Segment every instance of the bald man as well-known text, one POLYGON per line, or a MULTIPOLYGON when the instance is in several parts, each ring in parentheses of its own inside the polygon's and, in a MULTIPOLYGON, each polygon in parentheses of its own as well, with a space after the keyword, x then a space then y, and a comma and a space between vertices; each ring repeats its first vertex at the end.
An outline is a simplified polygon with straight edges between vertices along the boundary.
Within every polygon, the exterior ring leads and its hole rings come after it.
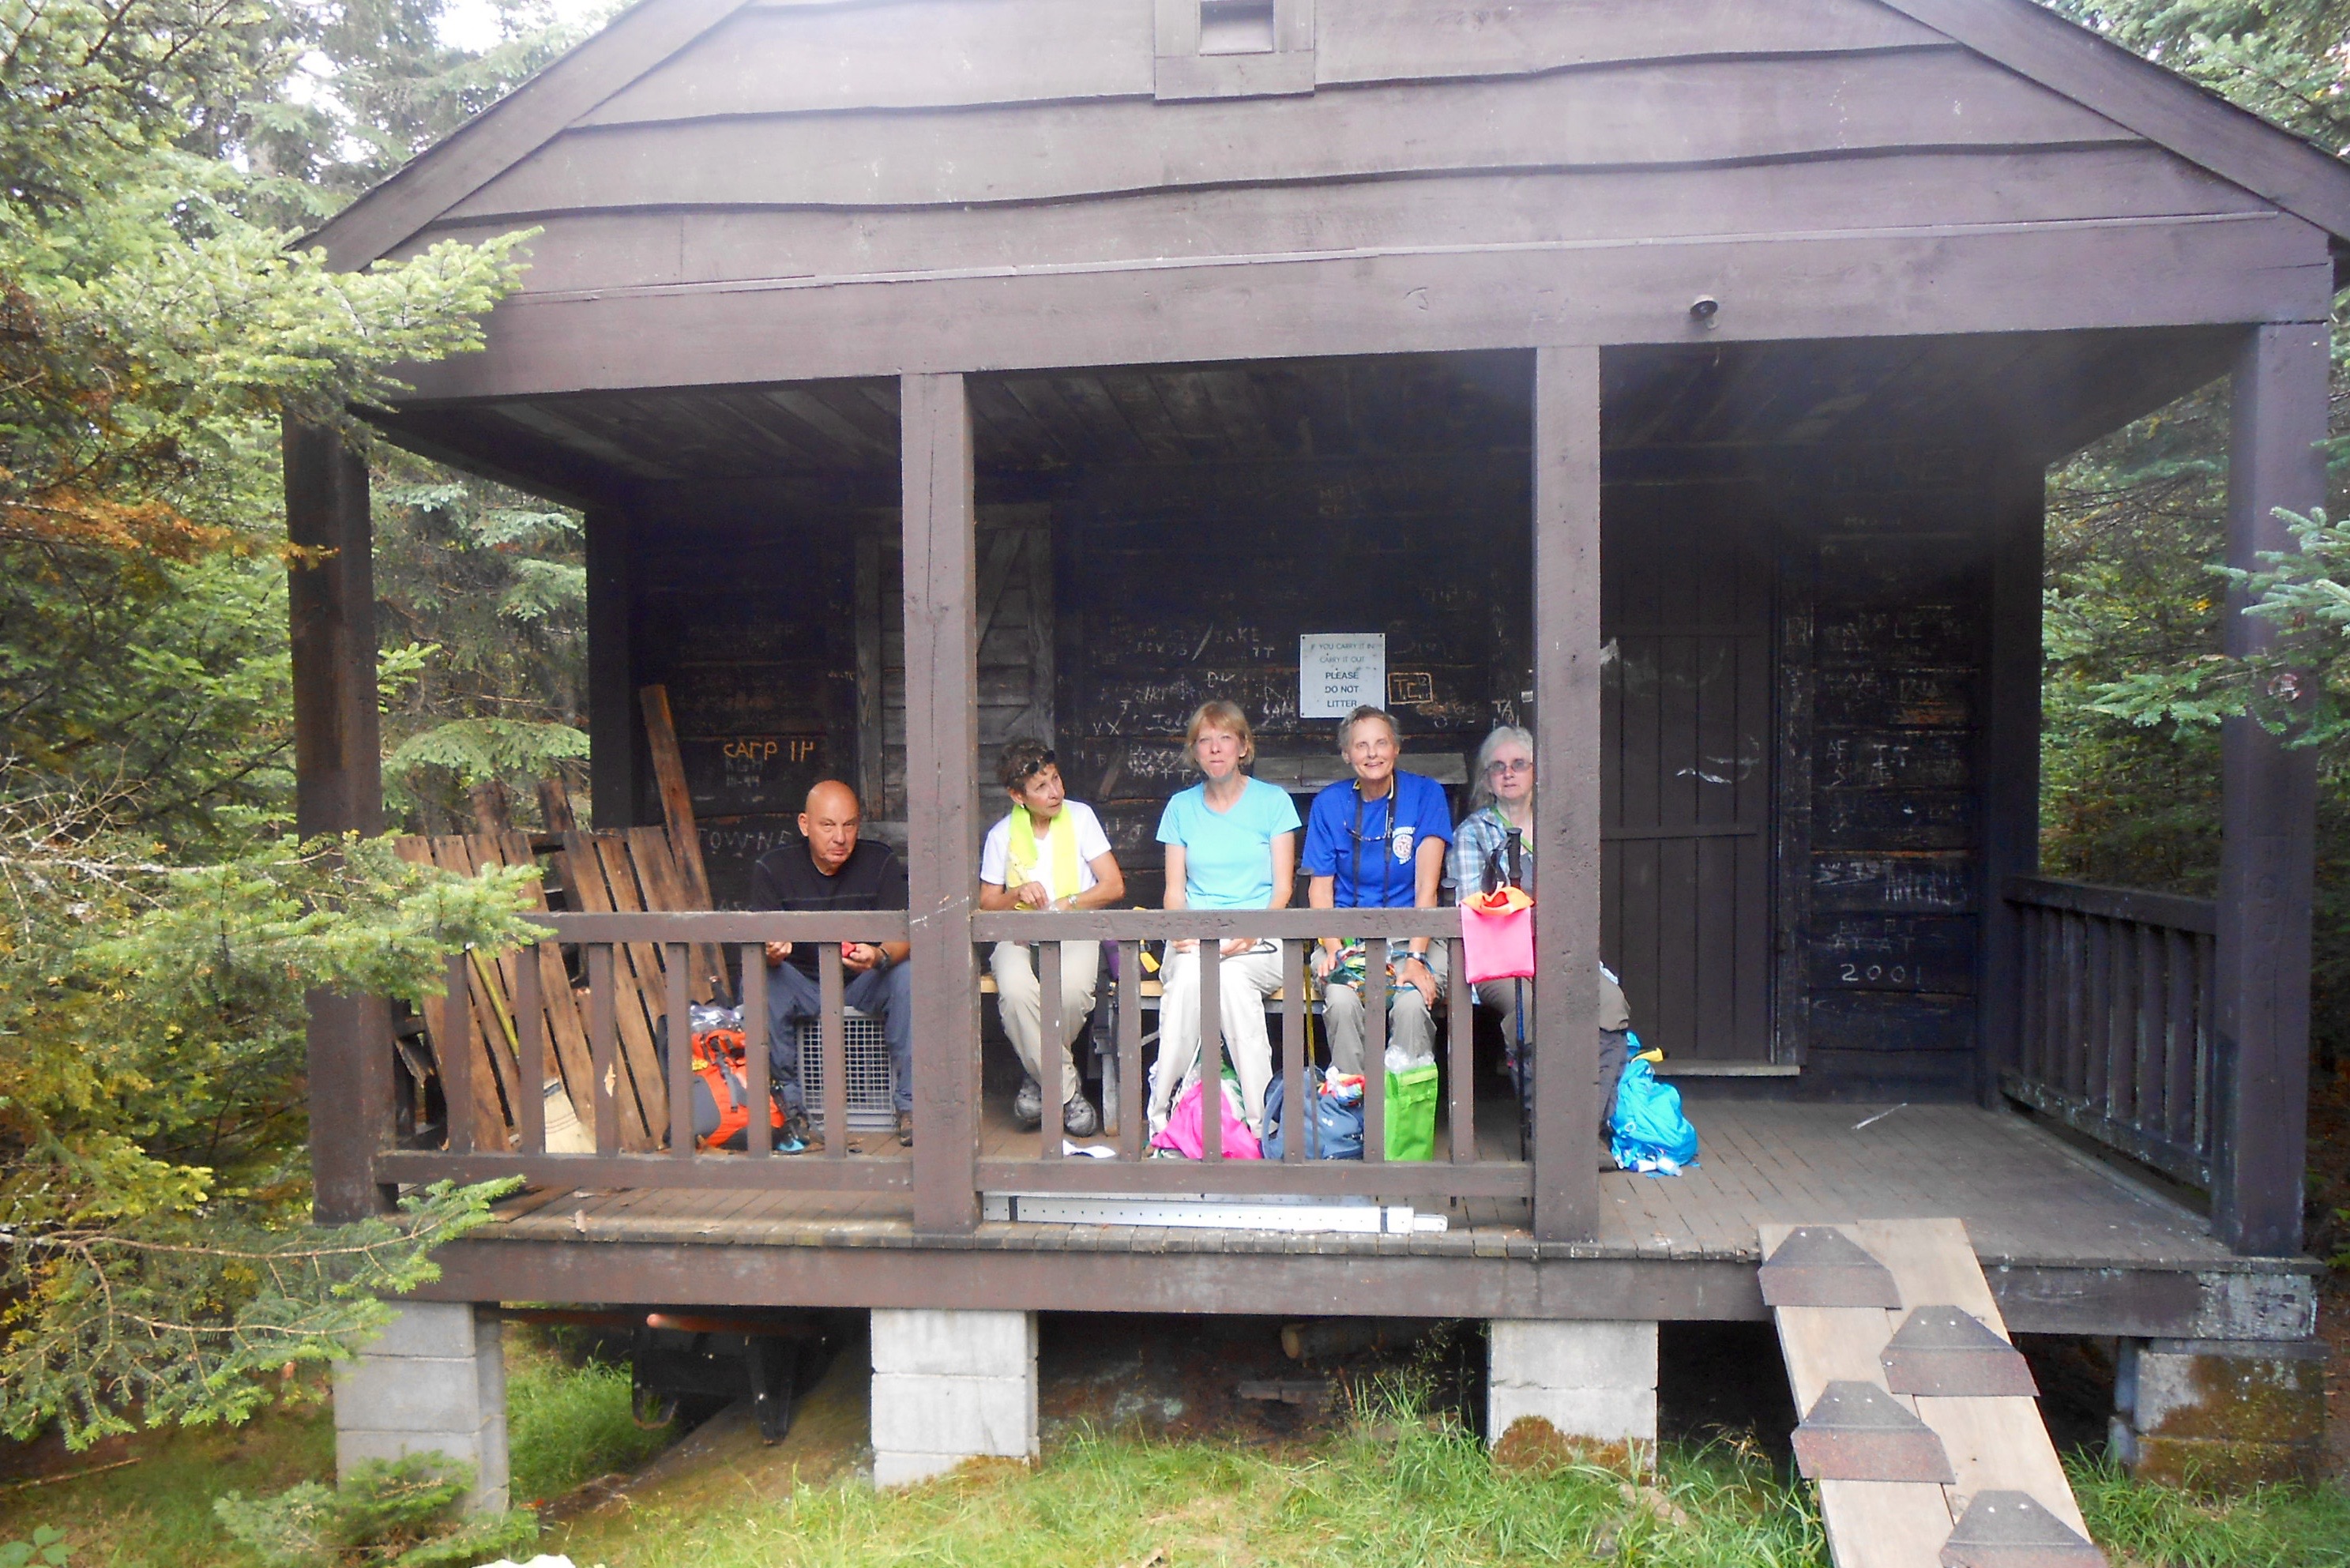
MULTIPOLYGON (((751 887, 751 908, 788 911, 905 910, 910 903, 906 870, 890 847, 859 839, 861 811, 855 791, 840 781, 826 780, 811 787, 796 823, 803 842, 778 846, 754 865, 751 887)), ((769 942, 764 950, 769 971, 771 1077, 787 1112, 787 1135, 778 1148, 821 1147, 821 1140, 808 1129, 798 1071, 798 1025, 821 1017, 816 943, 769 942)), ((910 993, 906 962, 909 942, 842 943, 845 1004, 879 1017, 893 1064, 897 1135, 901 1145, 913 1140, 910 1058, 910 993)))

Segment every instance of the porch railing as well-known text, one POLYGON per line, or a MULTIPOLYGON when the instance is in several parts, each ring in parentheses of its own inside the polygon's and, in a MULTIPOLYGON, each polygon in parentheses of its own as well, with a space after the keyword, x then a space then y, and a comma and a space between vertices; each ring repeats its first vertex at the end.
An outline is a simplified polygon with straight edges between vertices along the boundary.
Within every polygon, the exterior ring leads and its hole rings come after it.
MULTIPOLYGON (((768 1117, 753 1114, 741 1154, 696 1150, 692 1120, 691 988, 693 948, 735 948, 742 979, 747 1103, 764 1107, 770 1095, 766 941, 812 944, 818 957, 823 1106, 827 1127, 844 1127, 847 1080, 841 942, 905 941, 909 917, 893 912, 809 914, 704 912, 556 913, 532 917, 549 929, 549 944, 577 945, 586 982, 589 1066, 587 1113, 596 1144, 594 1154, 547 1152, 540 1096, 526 1092, 515 1096, 515 1147, 479 1148, 473 1125, 456 1108, 470 1104, 476 1064, 463 1048, 438 1052, 444 1101, 451 1106, 445 1148, 390 1150, 377 1158, 377 1179, 391 1183, 521 1176, 535 1184, 619 1187, 761 1188, 869 1192, 911 1187, 908 1161, 848 1158, 848 1139, 832 1135, 821 1154, 787 1158, 774 1156, 768 1117), (638 1094, 638 1103, 667 1119, 651 1153, 624 1150, 622 1117, 629 1110, 622 1075, 645 1067, 650 1039, 629 1037, 652 1021, 622 1017, 635 999, 615 972, 621 964, 664 981, 665 1049, 657 1089, 638 1094)), ((512 1023, 519 1084, 544 1083, 548 1057, 540 993, 543 973, 565 973, 561 964, 515 964, 512 1023)), ((463 1042, 469 957, 452 958, 447 992, 427 1018, 439 1041, 463 1042)))
MULTIPOLYGON (((1065 1158, 1058 1117, 1047 1116, 1030 1158, 984 1156, 976 1144, 948 1158, 967 1159, 974 1192, 1372 1196, 1399 1199, 1523 1198, 1532 1194, 1531 1166, 1520 1160, 1482 1160, 1477 1150, 1471 991, 1465 982, 1457 909, 1118 911, 975 915, 971 940, 984 947, 1003 940, 1038 944, 1044 1035, 1058 1038, 1062 941, 1110 941, 1119 950, 1115 1158, 1065 1158), (1147 1158, 1141 944, 1180 939, 1201 942, 1201 1080, 1217 1082, 1223 1056, 1218 1028, 1222 940, 1277 940, 1284 955, 1276 1064, 1284 1090, 1284 1158, 1276 1162, 1226 1158, 1219 1116, 1203 1116, 1203 1160, 1147 1158), (1444 1043, 1450 1157, 1434 1162, 1386 1161, 1386 950, 1419 937, 1448 944, 1452 979, 1444 1043), (1311 1158, 1307 1146, 1307 950, 1322 936, 1366 942, 1364 1158, 1342 1161, 1311 1158)), ((584 975, 588 1095, 572 1100, 594 1135, 594 1153, 549 1152, 539 1096, 513 1095, 511 1147, 488 1147, 463 1110, 478 1099, 470 1075, 485 1068, 463 1048, 437 1053, 448 1121, 444 1147, 389 1149, 375 1159, 376 1180, 389 1184, 518 1176, 543 1187, 758 1189, 865 1193, 911 1189, 914 1160, 849 1154, 847 1047, 839 943, 906 940, 906 913, 642 912, 538 914, 549 935, 536 960, 511 964, 513 1079, 525 1086, 545 1083, 552 1058, 540 986, 584 975), (742 981, 748 1105, 762 1108, 770 1096, 765 942, 813 943, 818 957, 821 1122, 828 1131, 822 1153, 777 1158, 766 1117, 752 1115, 743 1152, 698 1151, 691 1119, 691 976, 711 971, 710 949, 733 949, 742 981), (642 1032, 657 1021, 623 1016, 658 973, 670 1046, 657 1070, 642 1032), (640 1106, 654 1126, 632 1139, 625 1118, 640 1106), (556 957, 557 945, 576 950, 575 967, 556 957)), ((447 998, 427 1010, 437 1040, 463 1041, 472 954, 452 958, 447 998)), ((917 1098, 918 1157, 937 1159, 939 1145, 920 1143, 924 1107, 917 1098)))
POLYGON ((1044 1037, 1055 1038, 1061 941, 1109 941, 1118 948, 1117 1159, 1065 1159, 1057 1118, 1046 1116, 1034 1159, 983 1158, 976 1173, 983 1190, 1152 1195, 1186 1193, 1374 1195, 1426 1199, 1526 1197, 1531 1191, 1530 1168, 1523 1161, 1482 1161, 1476 1145, 1471 989, 1465 981, 1457 909, 1285 910, 1145 910, 980 915, 971 922, 974 942, 1038 942, 1044 1037), (1225 1158, 1219 1116, 1202 1107, 1202 1160, 1147 1160, 1143 1111, 1141 943, 1191 939, 1200 942, 1201 1081, 1216 1083, 1223 1056, 1219 1028, 1223 940, 1276 940, 1283 950, 1277 1066, 1283 1089, 1283 1158, 1275 1162, 1225 1158), (1448 1158, 1433 1162, 1386 1161, 1387 950, 1417 937, 1445 942, 1450 950, 1449 1024, 1444 1033, 1448 1158), (1306 960, 1309 948, 1322 937, 1365 941, 1363 1155, 1361 1161, 1315 1159, 1306 1148, 1306 960))
POLYGON ((2212 1179, 2218 1082, 2213 1028, 2216 909, 2209 900, 2030 877, 2013 877, 2002 889, 2019 924, 2022 988, 2016 1009, 2019 1037, 2012 1065, 2001 1074, 2006 1095, 2129 1157, 2190 1185, 2208 1188, 2212 1179))

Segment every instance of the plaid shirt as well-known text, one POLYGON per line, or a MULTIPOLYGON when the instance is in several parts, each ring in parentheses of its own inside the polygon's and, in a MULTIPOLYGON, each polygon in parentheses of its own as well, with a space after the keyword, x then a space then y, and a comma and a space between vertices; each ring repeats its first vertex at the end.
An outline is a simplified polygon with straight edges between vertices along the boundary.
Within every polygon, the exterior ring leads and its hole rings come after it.
MULTIPOLYGON (((1447 861, 1447 880, 1452 884, 1457 903, 1485 891, 1484 876, 1489 864, 1506 877, 1508 826, 1494 807, 1489 805, 1471 814, 1457 826, 1447 861)), ((1532 834, 1521 835, 1520 859, 1522 884, 1531 892, 1535 882, 1532 834)))

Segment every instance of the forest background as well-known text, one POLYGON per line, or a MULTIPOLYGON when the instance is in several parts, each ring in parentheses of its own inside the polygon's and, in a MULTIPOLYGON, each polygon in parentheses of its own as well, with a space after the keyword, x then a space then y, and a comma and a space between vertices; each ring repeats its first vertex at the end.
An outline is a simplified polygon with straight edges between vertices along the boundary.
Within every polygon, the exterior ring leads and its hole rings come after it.
MULTIPOLYGON (((421 995, 445 951, 515 929, 511 880, 466 884, 400 864, 380 844, 293 842, 286 535, 276 439, 281 414, 341 421, 348 404, 395 395, 386 367, 473 347, 476 317, 515 283, 514 237, 351 277, 330 275, 294 241, 577 39, 538 0, 496 0, 485 47, 450 44, 446 0, 0 0, 0 1431, 19 1438, 57 1422, 76 1442, 137 1422, 235 1418, 267 1397, 268 1372, 324 1355, 429 1267, 428 1248, 481 1220, 484 1192, 435 1192, 396 1222, 324 1232, 308 1226, 301 997, 314 984, 421 995)), ((2113 436, 2051 473, 2043 831, 2047 867, 2064 877, 2210 895, 2218 869, 2219 717, 2246 707, 2279 721, 2275 670, 2220 659, 2226 388, 2219 385, 2113 436)), ((387 815, 411 832, 464 825, 473 786, 504 783, 526 819, 531 781, 558 771, 584 791, 584 576, 577 516, 379 444, 372 446, 387 815)), ((2052 0, 2062 10, 2340 155, 2350 144, 2350 0, 2052 0)), ((2315 677, 2293 712, 2321 755, 2316 1054, 2331 1082, 2350 1056, 2350 671, 2343 653, 2350 534, 2313 517, 2301 556, 2245 587, 2287 633, 2277 659, 2315 677)), ((2350 334, 2336 330, 2332 453, 2338 493, 2350 472, 2350 334)), ((2312 1168, 2319 1244, 2339 1250, 2350 1170, 2312 1168)))

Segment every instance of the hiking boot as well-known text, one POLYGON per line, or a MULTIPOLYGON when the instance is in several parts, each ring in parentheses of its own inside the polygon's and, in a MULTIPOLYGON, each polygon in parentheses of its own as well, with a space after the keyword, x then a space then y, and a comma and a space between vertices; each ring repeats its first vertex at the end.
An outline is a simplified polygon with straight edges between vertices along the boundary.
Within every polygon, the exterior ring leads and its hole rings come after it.
POLYGON ((801 1114, 790 1116, 772 1145, 776 1154, 797 1154, 805 1152, 820 1152, 824 1147, 824 1136, 813 1128, 805 1115, 801 1114))
POLYGON ((1013 1103, 1013 1113, 1015 1124, 1021 1130, 1031 1130, 1041 1127, 1043 1105, 1041 1085, 1035 1077, 1024 1075, 1013 1103))
POLYGON ((1067 1135, 1077 1137, 1092 1137, 1100 1132, 1100 1118, 1093 1104, 1082 1091, 1068 1100, 1063 1108, 1064 1130, 1067 1135))
POLYGON ((911 1147, 914 1142, 914 1123, 913 1113, 910 1109, 897 1111, 895 1126, 897 1140, 901 1146, 911 1147))

